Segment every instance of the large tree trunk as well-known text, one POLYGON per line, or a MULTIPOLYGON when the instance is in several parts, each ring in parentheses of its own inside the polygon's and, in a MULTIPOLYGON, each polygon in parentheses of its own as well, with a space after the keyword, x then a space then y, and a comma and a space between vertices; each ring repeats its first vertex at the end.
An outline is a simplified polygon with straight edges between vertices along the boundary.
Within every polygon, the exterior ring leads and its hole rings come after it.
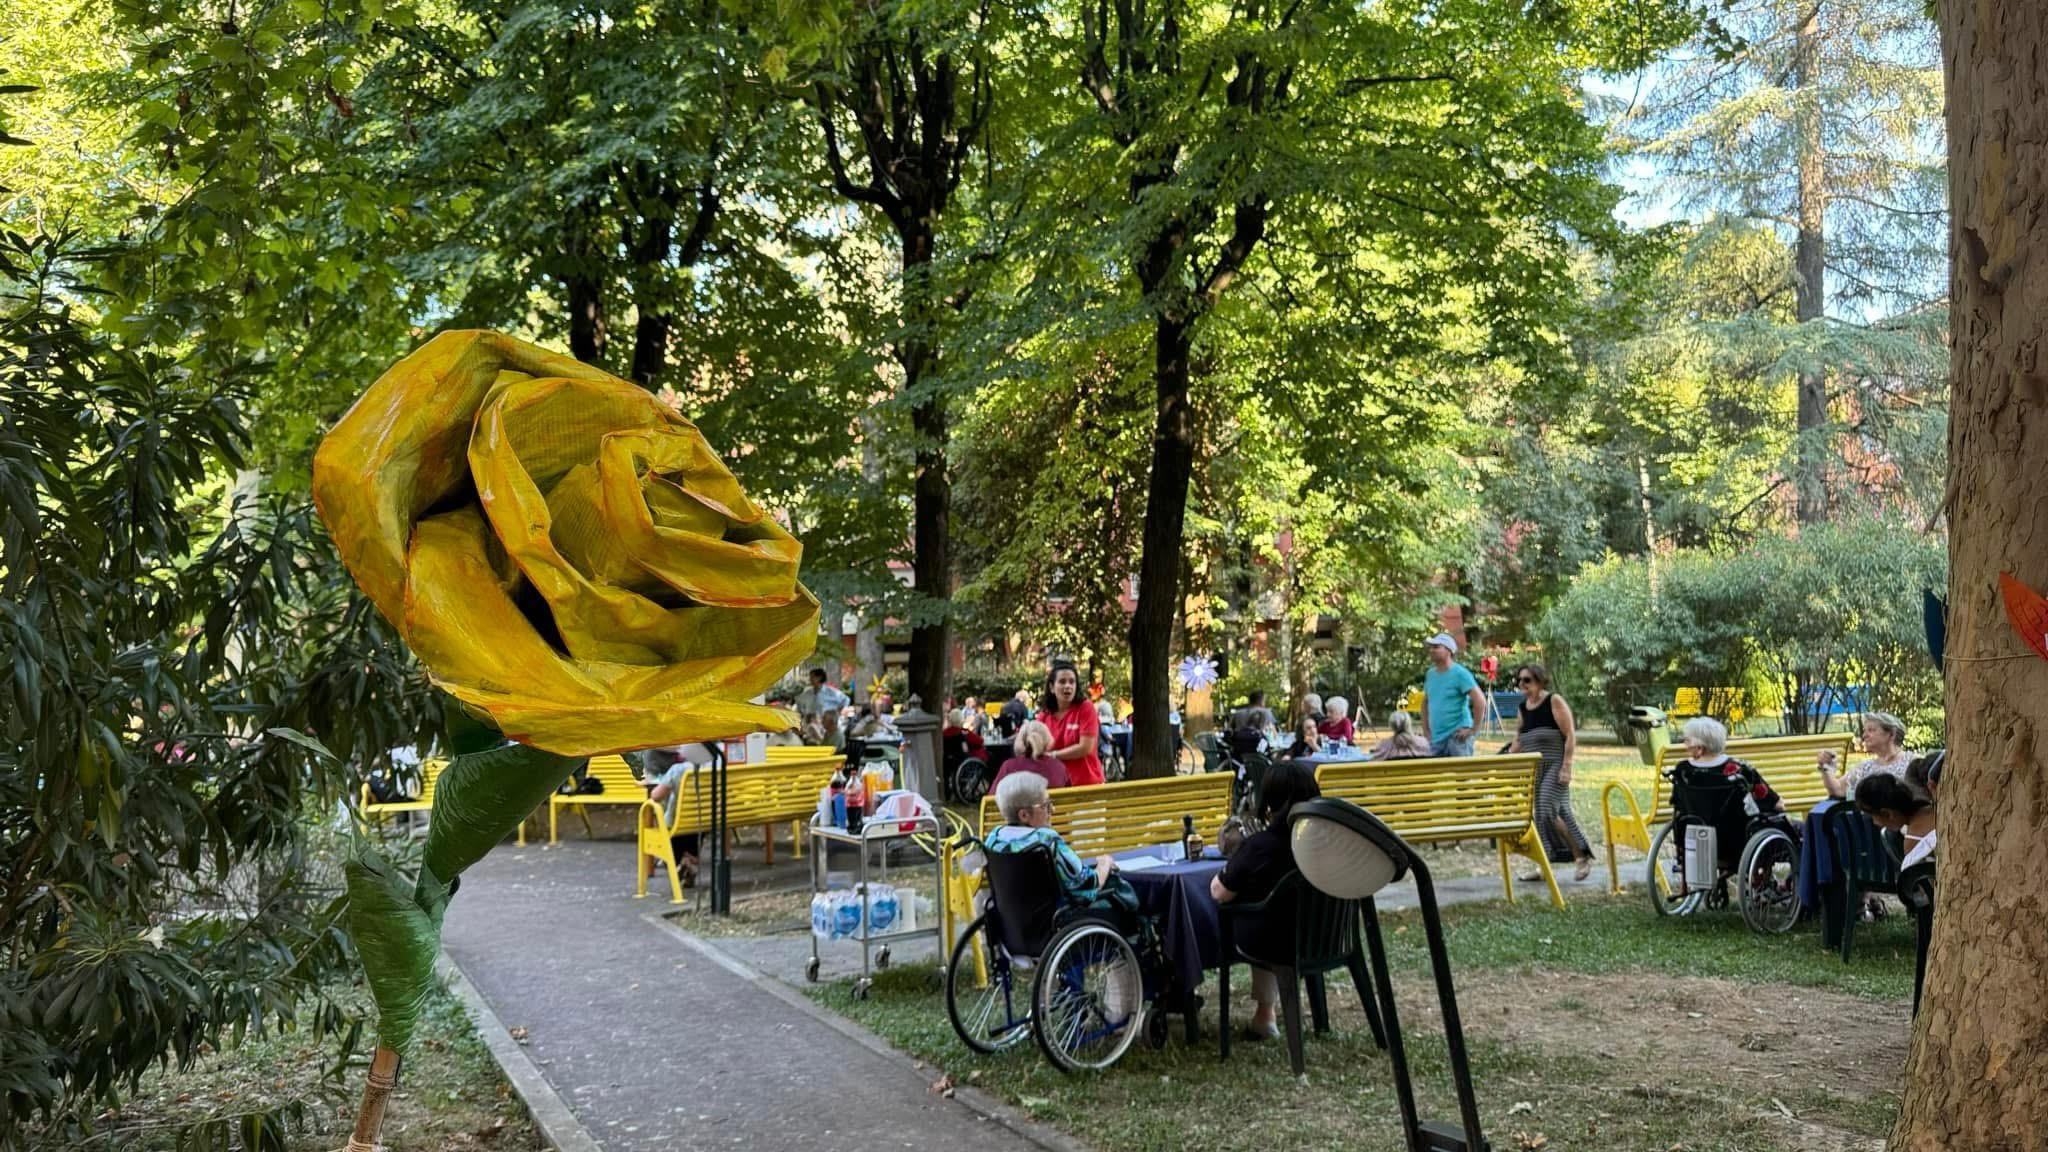
MULTIPOLYGON (((913 570, 915 587, 922 596, 949 601, 952 589, 949 541, 950 485, 946 464, 947 414, 944 394, 921 387, 936 365, 936 350, 928 340, 936 308, 930 276, 935 243, 932 231, 913 227, 901 237, 904 306, 910 332, 896 352, 904 373, 904 393, 914 398, 911 411, 913 429, 918 439, 913 504, 914 536, 913 570)), ((951 623, 948 615, 933 622, 913 626, 910 639, 908 679, 910 693, 920 696, 927 711, 942 713, 949 693, 951 668, 951 623)))
POLYGON ((2048 820, 2048 664, 2028 654, 2001 609, 1997 574, 2008 570, 2037 588, 2048 587, 2048 370, 2037 350, 2048 345, 2048 244, 2039 227, 2048 207, 2048 7, 2037 0, 1952 0, 1939 6, 1946 66, 1952 243, 1951 558, 1947 696, 1949 763, 1940 794, 1939 893, 1925 997, 1916 1025, 1902 1115, 1890 1146, 1913 1152, 2001 1152, 2042 1147, 2048 1121, 2048 891, 2035 881, 2048 820))
POLYGON ((596 278, 578 272, 568 277, 565 284, 569 303, 570 345, 572 354, 578 361, 601 367, 606 353, 607 335, 602 296, 602 283, 596 278))
MULTIPOLYGON (((1796 253, 1795 318, 1803 325, 1820 321, 1825 314, 1825 214, 1828 195, 1820 97, 1814 90, 1818 82, 1820 43, 1820 4, 1815 0, 1796 32, 1792 82, 1798 91, 1798 231, 1796 253)), ((1828 419, 1825 372, 1816 369, 1803 372, 1798 377, 1797 429, 1799 434, 1797 488, 1797 516, 1801 523, 1820 523, 1828 517, 1826 426, 1828 419)))
POLYGON ((1130 628, 1134 751, 1133 778, 1171 775, 1178 750, 1170 724, 1171 641, 1179 596, 1179 578, 1187 497, 1193 468, 1194 448, 1189 395, 1192 322, 1162 313, 1155 323, 1156 422, 1143 534, 1137 603, 1130 628))
POLYGON ((655 287, 662 266, 668 259, 671 247, 672 222, 665 218, 649 219, 634 249, 636 323, 631 375, 634 381, 651 390, 656 388, 667 359, 671 319, 664 304, 654 299, 655 287))

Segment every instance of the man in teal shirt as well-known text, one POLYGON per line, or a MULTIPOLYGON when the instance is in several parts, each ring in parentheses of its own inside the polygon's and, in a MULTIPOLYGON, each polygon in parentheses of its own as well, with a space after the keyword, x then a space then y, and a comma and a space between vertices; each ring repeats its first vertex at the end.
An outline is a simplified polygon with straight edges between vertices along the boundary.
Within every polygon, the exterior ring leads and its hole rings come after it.
POLYGON ((1430 667, 1425 676, 1424 736, 1430 741, 1432 756, 1471 756, 1474 752, 1475 717, 1484 714, 1484 698, 1476 680, 1469 671, 1454 661, 1457 645, 1451 634, 1439 632, 1428 641, 1430 667))

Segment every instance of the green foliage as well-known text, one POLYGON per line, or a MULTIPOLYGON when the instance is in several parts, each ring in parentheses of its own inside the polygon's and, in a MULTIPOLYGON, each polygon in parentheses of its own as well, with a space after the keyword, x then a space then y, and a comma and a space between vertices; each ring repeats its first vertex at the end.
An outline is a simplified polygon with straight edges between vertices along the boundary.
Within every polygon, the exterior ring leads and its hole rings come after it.
POLYGON ((310 751, 302 731, 359 760, 413 738, 417 675, 373 611, 333 577, 341 568, 304 503, 254 496, 228 484, 248 444, 239 380, 192 378, 157 348, 116 345, 85 326, 70 302, 102 293, 55 238, 0 235, 0 645, 9 684, 0 705, 0 1021, 0 1145, 35 1111, 47 1116, 112 1095, 161 1059, 185 1064, 203 1047, 294 1020, 301 1000, 348 957, 332 880, 307 853, 306 813, 332 812, 353 777, 330 757, 310 751))
POLYGON ((1790 731, 1807 731, 1827 707, 1817 690, 1866 686, 1869 706, 1912 718, 1917 739, 1939 738, 1940 676, 1926 654, 1921 618, 1921 592, 1946 585, 1945 551, 1941 543, 1896 520, 1869 518, 1811 527, 1794 536, 1768 536, 1741 554, 1678 551, 1646 559, 1611 557, 1586 569, 1535 629, 1564 691, 1605 701, 1607 717, 1620 721, 1633 703, 1668 703, 1677 688, 1747 687, 1754 698, 1784 700, 1790 731))

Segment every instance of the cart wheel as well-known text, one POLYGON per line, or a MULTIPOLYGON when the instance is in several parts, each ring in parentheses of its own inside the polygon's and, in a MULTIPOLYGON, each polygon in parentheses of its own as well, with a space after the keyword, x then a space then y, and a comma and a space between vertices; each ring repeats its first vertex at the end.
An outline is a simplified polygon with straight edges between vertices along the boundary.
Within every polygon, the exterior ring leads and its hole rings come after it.
POLYGON ((1163 1049, 1169 1040, 1171 1021, 1169 1014, 1159 1010, 1156 1005, 1149 1011, 1146 1023, 1145 1034, 1148 1045, 1155 1050, 1163 1049))
POLYGON ((885 946, 878 951, 874 959, 875 967, 879 970, 885 970, 889 967, 891 960, 891 954, 889 948, 885 946))
POLYGON ((852 991, 853 999, 857 1001, 867 1001, 873 983, 868 978, 863 978, 854 984, 852 991))
POLYGON ((820 958, 814 957, 807 962, 805 969, 805 976, 808 982, 817 983, 820 976, 820 958))

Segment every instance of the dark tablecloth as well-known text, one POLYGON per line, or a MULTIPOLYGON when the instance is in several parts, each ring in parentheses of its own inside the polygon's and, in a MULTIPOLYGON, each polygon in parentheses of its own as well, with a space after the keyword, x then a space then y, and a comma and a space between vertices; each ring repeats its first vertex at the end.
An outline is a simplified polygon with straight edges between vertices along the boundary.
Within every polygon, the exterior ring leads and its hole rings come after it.
MULTIPOLYGON (((1224 868, 1222 859, 1201 859, 1123 874, 1137 894, 1142 914, 1158 918, 1163 952, 1181 990, 1197 988, 1204 970, 1218 967, 1221 961, 1220 910, 1210 891, 1210 880, 1224 868)), ((1153 854, 1141 851, 1124 856, 1153 854)))
POLYGON ((1825 815, 1830 809, 1844 802, 1830 799, 1819 802, 1806 818, 1801 848, 1800 868, 1797 879, 1797 890, 1800 901, 1806 908, 1820 911, 1823 947, 1832 949, 1839 946, 1845 916, 1860 914, 1860 909, 1847 909, 1847 884, 1838 869, 1835 850, 1827 834, 1828 824, 1825 815))

